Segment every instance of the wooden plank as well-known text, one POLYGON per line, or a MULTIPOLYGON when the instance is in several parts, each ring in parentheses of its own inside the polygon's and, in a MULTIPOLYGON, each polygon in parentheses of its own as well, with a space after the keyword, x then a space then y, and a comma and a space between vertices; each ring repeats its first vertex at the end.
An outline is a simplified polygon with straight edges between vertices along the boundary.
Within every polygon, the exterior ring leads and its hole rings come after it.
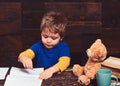
POLYGON ((73 3, 69 2, 44 2, 40 3, 42 2, 34 3, 36 2, 30 3, 32 2, 27 3, 29 2, 24 2, 23 5, 23 27, 26 28, 39 28, 40 22, 42 17, 44 13, 50 10, 57 10, 62 12, 67 16, 68 20, 68 26, 86 26, 97 27, 95 26, 99 27, 102 26, 101 17, 101 4, 100 2, 94 3, 96 2, 71 2, 73 3))
POLYGON ((0 29, 0 35, 2 35, 10 33, 15 33, 20 31, 21 29, 21 3, 17 2, 3 2, 1 3, 0 4, 0 27, 1 31, 0 29))

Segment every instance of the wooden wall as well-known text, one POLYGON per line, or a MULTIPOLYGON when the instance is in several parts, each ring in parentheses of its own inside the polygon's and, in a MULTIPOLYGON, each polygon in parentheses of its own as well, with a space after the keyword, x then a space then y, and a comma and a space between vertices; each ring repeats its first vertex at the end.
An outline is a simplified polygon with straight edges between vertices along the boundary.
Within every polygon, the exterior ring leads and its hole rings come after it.
POLYGON ((16 65, 20 65, 16 63, 17 61, 16 57, 18 54, 22 49, 21 34, 21 22, 22 24, 21 20, 22 16, 21 18, 21 3, 11 2, 13 3, 7 2, 5 3, 0 3, 0 43, 1 47, 0 50, 0 66, 5 66, 16 65))
MULTIPOLYGON (((120 39, 119 41, 120 33, 120 27, 119 29, 120 23, 118 17, 115 17, 115 13, 112 19, 112 14, 109 17, 109 13, 112 13, 110 9, 108 8, 115 8, 116 4, 118 7, 118 3, 113 3, 114 5, 111 6, 112 3, 107 3, 109 7, 106 6, 107 4, 100 2, 39 2, 31 1, 33 2, 25 1, 20 1, 22 2, 17 1, 11 2, 7 1, 5 2, 1 2, 0 5, 0 46, 1 44, 0 53, 0 66, 21 66, 21 64, 17 62, 17 58, 20 52, 28 48, 34 43, 40 40, 39 26, 42 17, 45 12, 52 9, 57 10, 64 12, 68 19, 69 23, 67 27, 67 32, 64 39, 70 46, 71 52, 71 57, 72 61, 71 62, 71 66, 76 63, 78 63, 82 65, 84 65, 87 60, 86 52, 85 52, 97 38, 101 38, 106 46, 108 50, 108 56, 112 55, 114 56, 118 56, 119 58, 120 52, 120 39), (108 21, 108 19, 109 21, 111 17, 112 22, 108 21)), ((114 12, 119 14, 117 10, 120 10, 116 7, 117 8, 114 12)))

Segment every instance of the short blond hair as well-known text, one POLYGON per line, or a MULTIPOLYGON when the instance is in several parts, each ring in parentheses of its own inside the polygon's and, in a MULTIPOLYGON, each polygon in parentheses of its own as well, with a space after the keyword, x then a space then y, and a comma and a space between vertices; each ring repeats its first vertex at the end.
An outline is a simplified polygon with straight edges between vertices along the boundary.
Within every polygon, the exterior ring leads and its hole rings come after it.
POLYGON ((47 30, 53 33, 58 33, 62 38, 64 36, 67 23, 67 19, 62 13, 55 11, 50 11, 44 15, 41 22, 40 30, 41 32, 46 29, 49 29, 47 30))

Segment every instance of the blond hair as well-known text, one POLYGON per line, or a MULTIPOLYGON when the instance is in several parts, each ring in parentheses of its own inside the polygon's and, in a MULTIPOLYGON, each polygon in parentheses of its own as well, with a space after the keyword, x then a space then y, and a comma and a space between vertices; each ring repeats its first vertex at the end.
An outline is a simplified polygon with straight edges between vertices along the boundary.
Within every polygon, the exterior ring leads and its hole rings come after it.
POLYGON ((62 13, 54 11, 51 11, 47 13, 43 16, 41 23, 40 29, 41 33, 42 31, 47 29, 49 31, 53 33, 58 33, 62 38, 64 35, 67 23, 67 19, 66 18, 62 13))

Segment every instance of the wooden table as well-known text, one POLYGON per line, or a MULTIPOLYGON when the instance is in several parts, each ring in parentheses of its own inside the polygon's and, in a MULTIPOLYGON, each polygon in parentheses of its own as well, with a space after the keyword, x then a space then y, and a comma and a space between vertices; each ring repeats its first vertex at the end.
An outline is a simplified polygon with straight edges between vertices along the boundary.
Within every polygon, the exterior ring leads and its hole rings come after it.
MULTIPOLYGON (((43 80, 42 85, 43 86, 83 86, 81 85, 77 82, 77 79, 79 79, 75 76, 74 75, 72 72, 73 71, 65 71, 60 74, 57 74, 57 73, 53 75, 53 77, 46 80, 43 80)), ((96 81, 94 80, 92 80, 89 86, 97 86, 96 83, 96 81)), ((0 82, 0 86, 4 86, 4 84, 5 80, 1 80, 0 82)))
MULTIPOLYGON (((72 71, 66 71, 60 74, 53 74, 55 75, 51 78, 47 80, 44 80, 42 84, 42 86, 83 86, 81 85, 77 82, 78 78, 77 77, 73 75, 72 71)), ((96 83, 96 81, 95 80, 91 81, 91 82, 89 86, 97 86, 96 83)))

